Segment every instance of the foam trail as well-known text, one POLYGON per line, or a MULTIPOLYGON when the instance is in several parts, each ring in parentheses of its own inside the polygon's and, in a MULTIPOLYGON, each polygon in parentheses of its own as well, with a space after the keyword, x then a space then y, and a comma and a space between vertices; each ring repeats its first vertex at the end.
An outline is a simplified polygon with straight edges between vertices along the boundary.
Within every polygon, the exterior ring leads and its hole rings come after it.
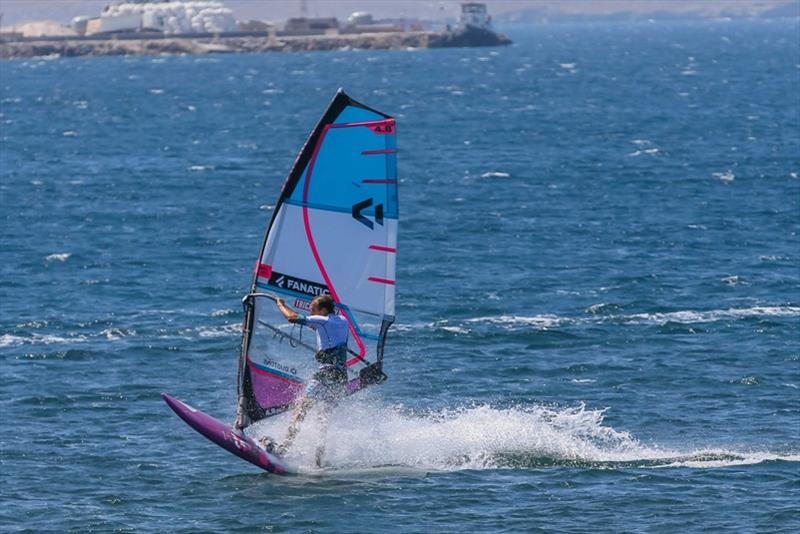
MULTIPOLYGON (((607 304, 599 303, 587 307, 588 316, 571 317, 548 314, 529 316, 515 315, 483 316, 465 319, 459 324, 451 324, 447 321, 439 321, 423 325, 426 328, 440 328, 447 331, 467 334, 473 327, 490 326, 498 326, 506 330, 529 328, 543 330, 572 325, 613 323, 632 324, 647 324, 664 325, 668 323, 697 324, 728 320, 755 319, 778 317, 800 317, 800 306, 755 306, 751 307, 705 310, 683 310, 668 312, 660 312, 625 314, 606 314, 602 313, 607 304)), ((406 331, 418 329, 419 325, 405 325, 401 324, 392 326, 397 331, 406 331)))
MULTIPOLYGON (((360 470, 391 467, 409 468, 430 471, 448 471, 466 469, 525 468, 553 466, 580 466, 609 469, 631 467, 721 467, 754 463, 771 460, 800 461, 800 456, 707 449, 681 451, 645 446, 627 432, 617 430, 604 424, 604 410, 587 409, 584 405, 567 408, 556 408, 536 405, 499 408, 486 405, 417 413, 398 406, 384 406, 358 399, 347 399, 334 414, 326 441, 326 468, 338 470, 360 470)), ((311 414, 286 459, 306 470, 313 470, 312 459, 321 437, 311 414)), ((254 427, 254 436, 269 435, 281 440, 288 422, 288 414, 254 427)))
POLYGON ((54 253, 45 257, 45 261, 50 262, 57 261, 64 262, 71 257, 72 253, 54 253))
POLYGON ((0 347, 16 346, 28 344, 36 345, 40 344, 45 345, 67 343, 77 343, 86 341, 87 337, 80 335, 74 335, 70 337, 51 335, 44 335, 35 333, 28 336, 21 336, 10 334, 6 334, 0 335, 0 347))

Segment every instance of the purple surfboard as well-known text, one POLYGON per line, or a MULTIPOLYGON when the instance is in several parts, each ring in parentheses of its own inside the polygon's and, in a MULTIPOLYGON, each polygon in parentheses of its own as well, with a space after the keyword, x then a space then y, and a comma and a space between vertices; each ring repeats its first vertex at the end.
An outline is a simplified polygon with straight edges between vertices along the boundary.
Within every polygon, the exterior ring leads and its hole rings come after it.
POLYGON ((267 452, 252 439, 243 434, 236 433, 230 426, 215 418, 210 416, 163 392, 162 397, 172 410, 191 427, 211 441, 235 455, 271 473, 282 475, 295 475, 297 471, 279 457, 267 452))

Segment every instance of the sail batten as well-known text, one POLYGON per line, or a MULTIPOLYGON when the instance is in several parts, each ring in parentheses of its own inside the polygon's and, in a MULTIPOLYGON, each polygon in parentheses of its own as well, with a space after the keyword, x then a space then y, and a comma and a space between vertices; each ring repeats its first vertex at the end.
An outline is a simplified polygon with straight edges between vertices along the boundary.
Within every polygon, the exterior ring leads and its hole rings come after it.
POLYGON ((250 298, 245 299, 246 309, 239 369, 239 421, 245 426, 262 418, 286 409, 302 390, 303 381, 309 377, 315 366, 309 354, 314 334, 288 324, 270 299, 281 297, 302 314, 309 310, 311 300, 320 294, 330 294, 336 304, 336 312, 346 317, 350 324, 348 372, 350 393, 384 378, 381 367, 386 334, 394 319, 395 266, 397 249, 398 210, 396 129, 393 117, 357 102, 340 90, 336 95, 300 151, 282 188, 269 223, 253 275, 250 298))

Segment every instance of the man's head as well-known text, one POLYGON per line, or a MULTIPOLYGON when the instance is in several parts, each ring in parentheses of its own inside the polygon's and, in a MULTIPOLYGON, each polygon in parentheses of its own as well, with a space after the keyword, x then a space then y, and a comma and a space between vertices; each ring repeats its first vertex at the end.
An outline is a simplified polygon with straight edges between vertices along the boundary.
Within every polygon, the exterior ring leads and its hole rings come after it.
POLYGON ((313 299, 311 303, 310 307, 312 314, 317 315, 317 314, 328 315, 334 313, 334 309, 335 305, 333 300, 331 296, 326 294, 327 295, 321 295, 313 299))

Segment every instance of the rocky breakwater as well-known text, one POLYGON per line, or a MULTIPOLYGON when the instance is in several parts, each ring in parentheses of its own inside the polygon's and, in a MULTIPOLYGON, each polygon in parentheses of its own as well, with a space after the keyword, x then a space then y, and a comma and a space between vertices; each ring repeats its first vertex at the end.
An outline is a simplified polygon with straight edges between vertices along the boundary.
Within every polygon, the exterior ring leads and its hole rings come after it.
POLYGON ((433 32, 396 32, 304 36, 246 35, 229 34, 198 37, 129 36, 105 39, 89 38, 62 38, 52 39, 42 38, 0 42, 0 58, 7 59, 16 58, 132 55, 191 55, 195 54, 318 51, 362 49, 397 49, 503 45, 512 42, 503 36, 489 32, 456 31, 439 33, 433 32))

